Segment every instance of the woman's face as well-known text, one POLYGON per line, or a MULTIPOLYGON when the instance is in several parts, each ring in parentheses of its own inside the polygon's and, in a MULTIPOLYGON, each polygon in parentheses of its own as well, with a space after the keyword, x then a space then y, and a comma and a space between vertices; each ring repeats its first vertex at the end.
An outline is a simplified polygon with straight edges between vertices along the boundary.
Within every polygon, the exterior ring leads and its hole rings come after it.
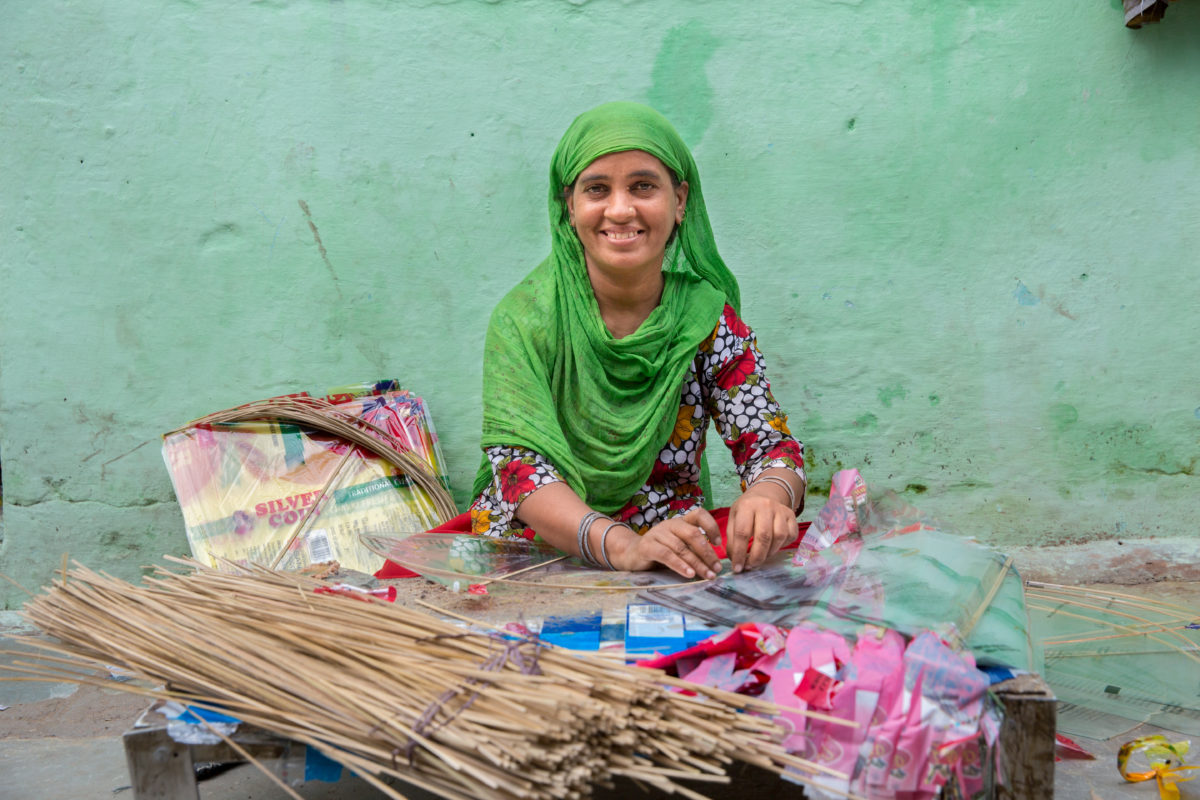
POLYGON ((670 171, 659 159, 643 151, 633 150, 608 154, 597 159, 582 170, 566 198, 567 208, 578 236, 583 245, 589 271, 600 270, 617 282, 626 276, 641 276, 648 271, 661 269, 666 245, 676 225, 682 221, 688 192, 687 182, 674 186, 670 171))

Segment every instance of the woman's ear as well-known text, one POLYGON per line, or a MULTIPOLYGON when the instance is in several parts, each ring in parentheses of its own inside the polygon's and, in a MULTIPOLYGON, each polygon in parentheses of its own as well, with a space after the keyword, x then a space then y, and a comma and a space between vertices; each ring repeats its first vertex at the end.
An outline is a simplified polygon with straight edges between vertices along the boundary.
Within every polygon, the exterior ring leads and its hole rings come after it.
POLYGON ((687 182, 683 181, 678 186, 674 187, 677 200, 676 219, 676 225, 681 224, 685 213, 689 187, 687 182))
POLYGON ((568 212, 568 218, 571 225, 574 226, 574 213, 573 192, 569 186, 564 191, 564 200, 566 208, 568 212))

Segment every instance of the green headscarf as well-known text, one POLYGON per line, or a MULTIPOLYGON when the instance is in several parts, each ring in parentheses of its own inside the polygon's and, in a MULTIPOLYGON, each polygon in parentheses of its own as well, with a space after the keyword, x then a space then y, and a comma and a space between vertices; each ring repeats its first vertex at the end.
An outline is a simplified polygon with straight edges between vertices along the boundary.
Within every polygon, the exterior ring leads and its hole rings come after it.
MULTIPOLYGON (((701 342, 713 331, 727 301, 737 310, 740 300, 737 282, 718 254, 703 199, 698 171, 690 152, 670 123, 659 112, 637 103, 617 102, 599 106, 575 118, 554 153, 550 171, 549 206, 552 253, 500 302, 493 313, 487 333, 484 358, 482 447, 505 445, 529 448, 550 459, 570 485, 590 506, 605 513, 617 512, 645 482, 677 419, 682 382, 701 342), (684 219, 664 257, 664 291, 659 305, 633 334, 615 340, 604 325, 586 270, 583 246, 569 224, 564 193, 586 166, 603 155, 637 149, 655 156, 689 187, 684 219)), ((474 494, 482 493, 493 477, 486 455, 474 483, 474 494)))

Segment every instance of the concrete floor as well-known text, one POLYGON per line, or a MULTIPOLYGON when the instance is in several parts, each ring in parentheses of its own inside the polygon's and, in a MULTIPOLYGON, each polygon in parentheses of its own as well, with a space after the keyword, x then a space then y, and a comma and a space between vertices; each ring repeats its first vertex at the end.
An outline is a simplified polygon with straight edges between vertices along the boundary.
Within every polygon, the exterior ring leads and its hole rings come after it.
MULTIPOLYGON (((5 800, 109 800, 133 797, 120 737, 147 705, 147 700, 112 688, 57 683, 0 681, 0 726, 0 799, 5 800)), ((1105 742, 1072 737, 1098 758, 1093 761, 1059 761, 1055 779, 1055 796, 1061 800, 1151 800, 1158 795, 1153 783, 1127 784, 1116 771, 1116 753, 1123 741, 1162 730, 1144 725, 1105 742)), ((199 784, 201 800, 274 800, 288 796, 251 765, 241 765, 199 784)), ((305 800, 343 800, 381 797, 379 792, 352 776, 334 784, 311 782, 295 788, 305 800)), ((35 635, 14 612, 0 612, 0 652, 0 663, 11 663, 29 650, 31 637, 35 635)), ((753 781, 754 788, 747 787, 748 777, 734 787, 713 787, 710 796, 731 798, 799 796, 787 784, 753 781)), ((1200 604, 1200 582, 1173 586, 1171 594, 1200 604)), ((610 798, 644 795, 628 787, 598 795, 610 798)), ((413 800, 425 800, 432 796, 396 785, 413 800)), ((1183 797, 1200 797, 1200 789, 1184 782, 1183 797)), ((1164 731, 1173 742, 1187 737, 1164 731)))

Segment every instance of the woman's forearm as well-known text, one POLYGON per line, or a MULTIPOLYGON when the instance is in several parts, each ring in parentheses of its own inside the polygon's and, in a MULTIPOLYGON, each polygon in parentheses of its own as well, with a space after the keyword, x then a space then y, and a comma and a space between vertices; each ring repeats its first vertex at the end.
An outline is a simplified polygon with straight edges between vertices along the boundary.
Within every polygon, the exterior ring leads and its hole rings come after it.
MULTIPOLYGON (((562 551, 577 556, 582 556, 578 543, 579 525, 591 509, 565 482, 557 481, 536 489, 521 502, 516 511, 516 516, 539 535, 541 539, 562 551)), ((592 524, 593 530, 604 519, 592 524)))

